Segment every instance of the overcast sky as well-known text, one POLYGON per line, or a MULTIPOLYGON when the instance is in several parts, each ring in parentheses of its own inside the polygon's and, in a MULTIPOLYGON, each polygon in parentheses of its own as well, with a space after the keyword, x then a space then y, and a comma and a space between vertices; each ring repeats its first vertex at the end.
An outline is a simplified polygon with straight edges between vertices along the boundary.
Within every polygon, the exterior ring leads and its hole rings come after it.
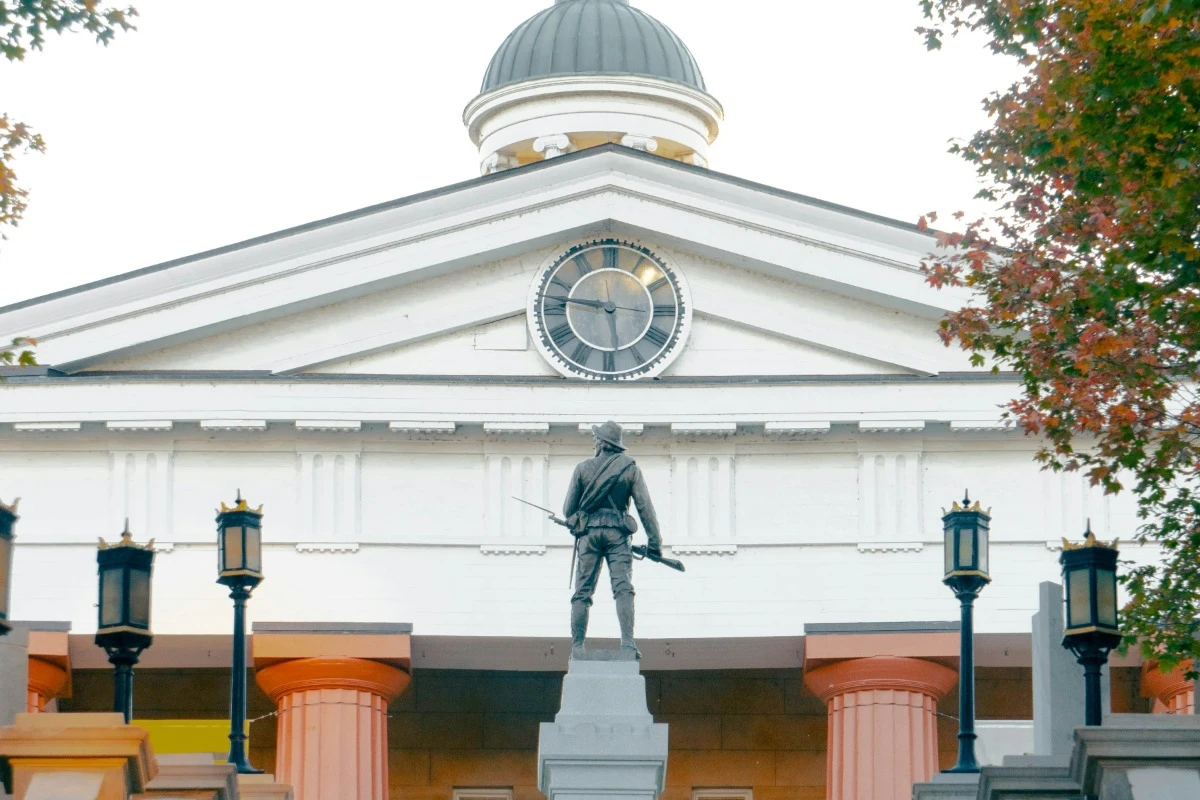
MULTIPOLYGON (((22 158, 17 171, 32 194, 26 220, 0 243, 0 306, 350 210, 478 176, 478 157, 461 123, 462 108, 475 95, 491 55, 511 30, 552 0, 347 0, 336 6, 314 0, 132 0, 140 11, 137 31, 100 48, 85 35, 57 38, 19 64, 0 63, 0 110, 36 127, 48 140, 47 154, 22 158)), ((950 137, 966 137, 987 122, 979 100, 1014 79, 1015 66, 983 49, 981 40, 951 42, 941 53, 928 53, 913 28, 922 23, 916 0, 633 0, 676 32, 695 54, 711 93, 723 103, 727 119, 711 152, 712 169, 914 223, 927 210, 981 209, 970 200, 978 186, 971 168, 945 152, 950 137)))

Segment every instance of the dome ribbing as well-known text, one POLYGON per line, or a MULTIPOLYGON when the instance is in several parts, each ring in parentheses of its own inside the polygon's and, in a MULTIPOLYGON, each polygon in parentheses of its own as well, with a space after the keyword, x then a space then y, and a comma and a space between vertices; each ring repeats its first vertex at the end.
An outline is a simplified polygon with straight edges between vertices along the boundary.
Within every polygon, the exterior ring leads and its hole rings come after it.
POLYGON ((517 27, 507 38, 492 58, 482 83, 481 94, 506 85, 537 78, 564 75, 624 74, 649 76, 706 91, 701 71, 690 51, 670 29, 646 13, 629 6, 625 0, 559 0, 553 6, 538 13, 517 27))

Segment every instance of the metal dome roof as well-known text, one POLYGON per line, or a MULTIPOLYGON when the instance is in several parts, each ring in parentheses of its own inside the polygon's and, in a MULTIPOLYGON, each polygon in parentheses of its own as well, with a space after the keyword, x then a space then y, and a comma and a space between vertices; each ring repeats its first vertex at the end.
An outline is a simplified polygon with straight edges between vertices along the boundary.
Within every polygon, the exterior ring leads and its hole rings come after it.
POLYGON ((669 28, 646 13, 628 5, 628 0, 556 0, 555 4, 525 21, 510 34, 493 56, 483 80, 481 93, 506 85, 530 79, 559 75, 624 74, 643 75, 679 83, 705 92, 705 86, 699 67, 687 47, 669 28))

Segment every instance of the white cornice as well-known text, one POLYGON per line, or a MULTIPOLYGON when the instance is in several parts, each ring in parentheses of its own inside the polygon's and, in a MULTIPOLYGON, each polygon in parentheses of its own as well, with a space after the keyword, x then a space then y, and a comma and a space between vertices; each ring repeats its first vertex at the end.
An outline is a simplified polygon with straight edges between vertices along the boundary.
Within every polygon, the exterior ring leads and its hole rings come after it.
POLYGON ((840 424, 860 422, 886 430, 912 430, 968 413, 983 416, 1013 398, 1020 387, 1016 382, 995 380, 828 381, 724 383, 715 394, 712 383, 652 383, 617 386, 592 382, 544 381, 533 384, 522 382, 374 380, 357 376, 337 376, 328 380, 239 378, 185 380, 114 376, 101 379, 79 378, 0 382, 0 423, 13 423, 17 431, 80 430, 81 424, 160 419, 178 423, 237 418, 309 429, 310 433, 360 431, 364 422, 385 427, 394 420, 488 426, 488 435, 546 435, 551 421, 575 431, 580 424, 598 419, 636 419, 647 427, 677 425, 676 430, 695 436, 699 428, 722 434, 739 425, 756 427, 791 416, 840 424), (308 416, 336 407, 343 419, 313 419, 308 416), (902 421, 890 416, 900 409, 906 415, 902 421), (706 415, 695 414, 698 408, 712 409, 706 415))

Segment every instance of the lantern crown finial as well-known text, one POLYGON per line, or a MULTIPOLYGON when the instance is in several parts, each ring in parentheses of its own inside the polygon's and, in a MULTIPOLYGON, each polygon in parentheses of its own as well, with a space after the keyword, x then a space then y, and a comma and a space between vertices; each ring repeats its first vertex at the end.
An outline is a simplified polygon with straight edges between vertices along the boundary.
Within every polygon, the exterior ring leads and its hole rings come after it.
POLYGON ((1117 551, 1119 548, 1119 538, 1114 540, 1110 543, 1103 542, 1097 538, 1090 528, 1090 517, 1087 522, 1084 541, 1080 543, 1072 543, 1063 536, 1062 543, 1065 551, 1097 547, 1117 551))
POLYGON ((246 500, 242 496, 239 487, 237 494, 234 507, 227 506, 222 500, 219 513, 244 512, 248 512, 261 515, 263 507, 261 504, 255 509, 251 508, 246 500))
POLYGON ((5 505, 1 499, 0 501, 0 510, 6 511, 15 516, 21 499, 20 497, 15 497, 11 505, 5 505))
POLYGON ((948 513, 963 512, 978 512, 990 517, 990 507, 985 511, 977 499, 973 504, 969 497, 969 490, 965 489, 963 498, 961 502, 957 501, 952 502, 950 512, 946 512, 943 506, 943 517, 948 513))
POLYGON ((133 535, 129 528, 129 518, 126 516, 124 527, 120 536, 120 540, 112 544, 108 544, 101 536, 99 539, 99 549, 104 550, 123 547, 134 548, 145 550, 153 550, 154 540, 153 538, 145 545, 139 545, 133 541, 133 535))

